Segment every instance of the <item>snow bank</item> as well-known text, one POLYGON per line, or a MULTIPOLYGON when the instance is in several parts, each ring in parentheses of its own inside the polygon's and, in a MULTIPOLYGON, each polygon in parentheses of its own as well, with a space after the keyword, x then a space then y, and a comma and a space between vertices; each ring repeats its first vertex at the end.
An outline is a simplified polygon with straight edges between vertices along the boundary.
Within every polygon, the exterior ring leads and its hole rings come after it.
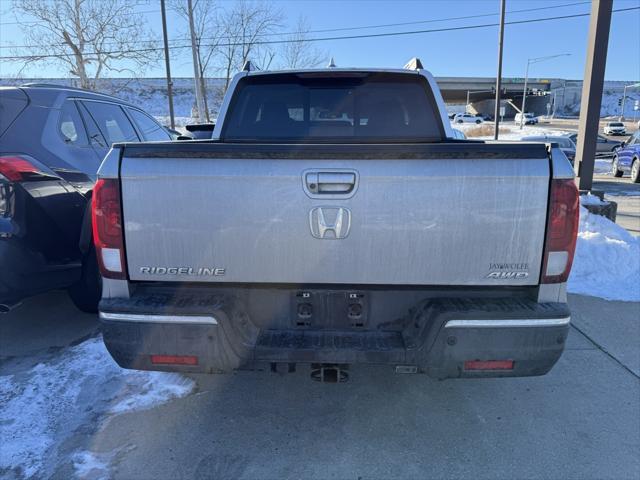
POLYGON ((640 301, 640 239, 633 236, 621 227, 602 216, 589 213, 584 207, 580 207, 580 224, 576 252, 570 277, 568 283, 568 292, 600 297, 609 300, 640 301))
POLYGON ((606 203, 601 200, 597 195, 592 195, 591 193, 587 193, 580 196, 580 203, 585 206, 588 205, 605 205, 606 203))
MULTIPOLYGON (((101 338, 94 338, 64 351, 59 355, 22 373, 0 377, 0 436, 2 443, 0 450, 0 469, 13 470, 27 478, 48 478, 66 454, 57 450, 79 428, 85 433, 88 428, 99 428, 99 423, 110 416, 153 407, 174 398, 187 395, 194 387, 194 382, 182 375, 158 372, 146 372, 123 370, 115 364, 106 350, 101 338)), ((88 452, 71 455, 78 474, 105 467, 99 461, 94 461, 88 452)))
MULTIPOLYGON (((541 136, 545 135, 556 136, 562 136, 571 132, 567 131, 546 128, 539 126, 523 126, 522 130, 513 122, 507 122, 509 121, 500 124, 500 128, 499 141, 519 141, 522 137, 531 136, 541 136)), ((451 127, 460 130, 466 134, 470 130, 474 129, 484 124, 477 125, 468 123, 462 124, 451 123, 451 127)), ((470 139, 485 140, 493 140, 493 135, 488 136, 470 137, 470 139)), ((493 122, 485 122, 484 125, 493 125, 493 122)))

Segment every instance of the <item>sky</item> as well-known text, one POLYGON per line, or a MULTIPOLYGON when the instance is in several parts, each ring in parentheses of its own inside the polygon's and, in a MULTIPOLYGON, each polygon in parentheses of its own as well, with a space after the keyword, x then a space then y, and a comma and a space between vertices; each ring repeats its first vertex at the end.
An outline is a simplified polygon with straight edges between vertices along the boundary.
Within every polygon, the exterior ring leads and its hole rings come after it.
MULTIPOLYGON (((413 31, 498 23, 499 0, 387 0, 383 1, 347 0, 273 0, 273 4, 283 12, 285 20, 284 31, 293 32, 298 18, 304 16, 311 31, 411 22, 424 22, 408 25, 310 33, 311 38, 413 31), (486 15, 478 18, 451 20, 451 17, 486 15)), ((341 67, 402 67, 411 57, 418 56, 425 67, 437 76, 496 76, 498 27, 490 26, 483 28, 368 38, 319 41, 314 45, 341 67)), ((584 17, 505 26, 503 77, 523 77, 528 59, 559 54, 571 54, 531 65, 530 77, 582 79, 584 72, 589 17, 584 17)), ((606 76, 607 80, 639 81, 640 74, 640 10, 613 13, 609 42, 606 76)), ((506 22, 588 13, 591 4, 574 0, 507 0, 506 22), (529 12, 513 12, 524 9, 537 9, 529 12)), ((10 55, 12 50, 3 47, 23 44, 22 28, 14 23, 16 19, 10 0, 0 0, 0 55, 10 55)), ((161 37, 161 20, 158 0, 150 0, 137 8, 138 15, 146 20, 158 41, 161 37)), ((172 74, 176 77, 192 76, 193 69, 189 50, 181 50, 172 55, 172 74)), ((168 15, 169 40, 181 43, 187 24, 171 10, 168 15)), ((54 65, 42 65, 27 71, 28 76, 47 77, 66 76, 64 70, 54 65)), ((0 60, 0 77, 15 76, 20 64, 0 60)), ((614 0, 614 9, 640 7, 640 0, 614 0)), ((157 66, 147 69, 141 76, 163 77, 164 66, 160 61, 157 66)), ((221 8, 229 8, 233 0, 217 1, 221 8)))

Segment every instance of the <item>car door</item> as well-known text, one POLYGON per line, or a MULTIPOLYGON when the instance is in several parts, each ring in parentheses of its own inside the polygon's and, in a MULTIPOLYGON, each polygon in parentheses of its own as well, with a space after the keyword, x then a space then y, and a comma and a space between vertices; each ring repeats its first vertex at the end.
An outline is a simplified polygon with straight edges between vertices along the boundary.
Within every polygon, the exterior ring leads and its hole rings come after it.
POLYGON ((606 137, 604 137, 600 135, 597 136, 596 145, 596 152, 600 154, 606 153, 610 153, 611 149, 611 145, 606 137))
POLYGON ((109 145, 89 112, 82 102, 76 101, 77 106, 84 120, 91 148, 93 149, 100 161, 105 157, 109 150, 109 145))
POLYGON ((75 185, 82 178, 86 179, 85 175, 94 180, 102 158, 98 156, 90 145, 89 136, 85 123, 79 111, 75 102, 71 99, 66 99, 61 106, 57 126, 57 134, 61 138, 64 145, 64 155, 60 151, 60 155, 71 168, 63 172, 57 172, 66 179, 75 185), (65 174, 73 175, 74 171, 78 181, 73 182, 73 179, 66 178, 65 174))
POLYGON ((635 134, 630 137, 624 147, 620 149, 622 154, 619 158, 619 164, 626 170, 630 170, 633 157, 640 143, 640 133, 636 132, 635 134))
POLYGON ((630 167, 631 152, 633 148, 633 137, 630 137, 624 145, 620 147, 617 151, 618 165, 620 169, 624 171, 628 171, 630 167))

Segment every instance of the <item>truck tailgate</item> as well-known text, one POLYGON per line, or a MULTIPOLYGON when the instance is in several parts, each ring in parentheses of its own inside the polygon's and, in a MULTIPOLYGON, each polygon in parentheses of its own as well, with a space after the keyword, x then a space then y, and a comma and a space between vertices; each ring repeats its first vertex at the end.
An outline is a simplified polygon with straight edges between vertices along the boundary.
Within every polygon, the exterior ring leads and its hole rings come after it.
POLYGON ((520 144, 320 145, 175 144, 158 147, 151 145, 125 146, 120 168, 126 253, 130 280, 305 284, 459 285, 472 286, 538 284, 545 234, 550 168, 545 145, 520 144))

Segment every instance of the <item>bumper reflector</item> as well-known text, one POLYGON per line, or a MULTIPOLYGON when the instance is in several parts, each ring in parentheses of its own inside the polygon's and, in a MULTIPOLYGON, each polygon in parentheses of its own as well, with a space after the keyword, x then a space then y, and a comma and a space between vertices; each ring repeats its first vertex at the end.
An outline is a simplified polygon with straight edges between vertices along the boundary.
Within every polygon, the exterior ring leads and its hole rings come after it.
POLYGON ((151 355, 151 364, 162 364, 185 365, 198 365, 198 356, 189 356, 167 355, 151 355))
POLYGON ((476 360, 472 361, 464 361, 464 370, 513 370, 514 364, 514 360, 493 360, 485 361, 476 360))

